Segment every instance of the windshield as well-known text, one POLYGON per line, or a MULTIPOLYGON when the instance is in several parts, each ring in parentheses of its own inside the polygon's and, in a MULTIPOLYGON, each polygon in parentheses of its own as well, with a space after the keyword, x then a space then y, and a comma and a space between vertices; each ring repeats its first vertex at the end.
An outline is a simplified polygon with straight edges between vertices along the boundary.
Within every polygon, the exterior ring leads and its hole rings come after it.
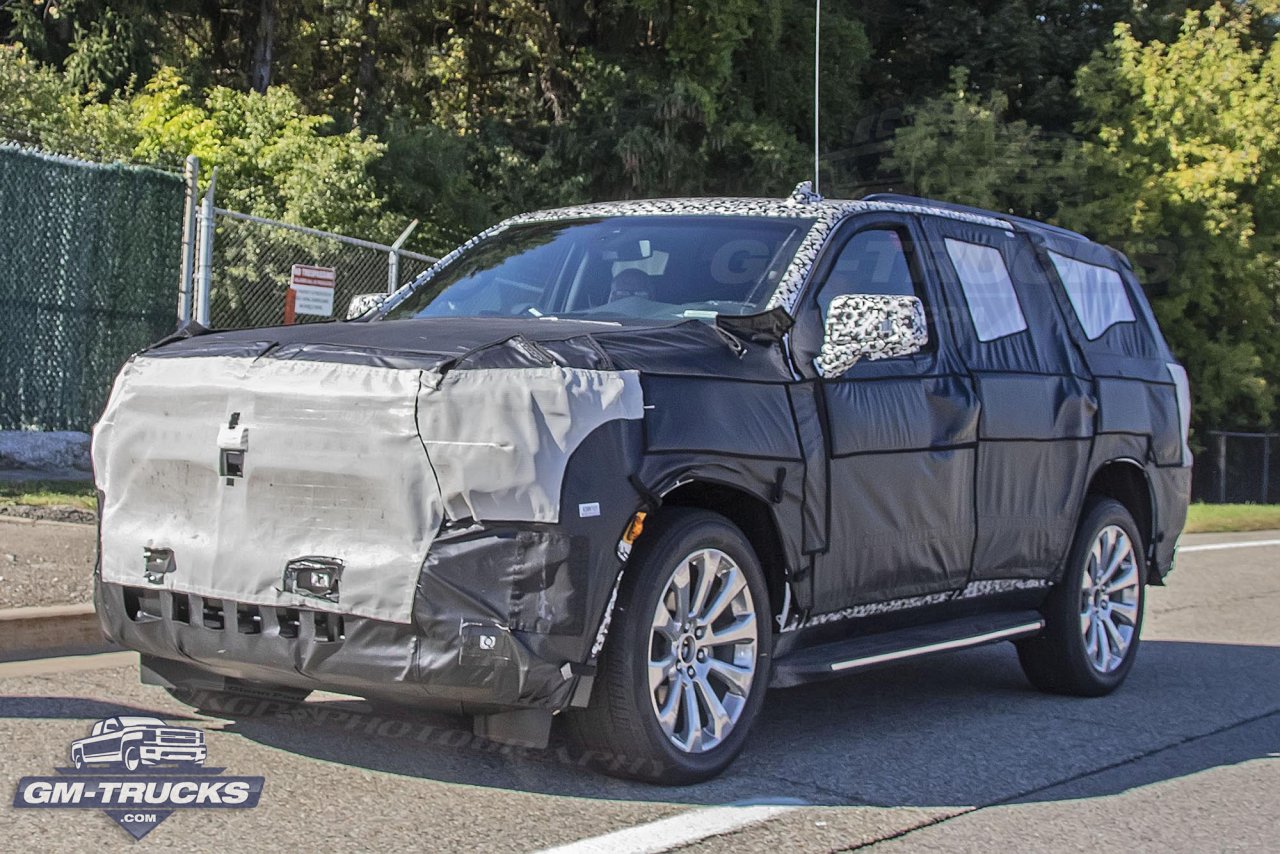
POLYGON ((572 318, 599 320, 713 318, 718 314, 750 314, 762 311, 813 219, 710 216, 637 216, 538 223, 514 226, 478 243, 381 316, 387 319, 422 317, 521 317, 572 318))

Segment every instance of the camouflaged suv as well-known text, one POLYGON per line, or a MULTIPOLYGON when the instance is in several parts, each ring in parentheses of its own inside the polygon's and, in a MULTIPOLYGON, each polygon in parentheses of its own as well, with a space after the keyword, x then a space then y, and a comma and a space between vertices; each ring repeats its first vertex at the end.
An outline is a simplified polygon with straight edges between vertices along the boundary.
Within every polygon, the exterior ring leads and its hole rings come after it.
POLYGON ((612 772, 677 784, 718 774, 743 747, 768 688, 824 679, 920 655, 1011 640, 1031 682, 1046 690, 1095 696, 1115 689, 1135 663, 1147 584, 1163 583, 1185 518, 1190 474, 1187 377, 1167 347, 1127 258, 1074 232, 1013 217, 908 197, 825 201, 802 187, 789 199, 682 199, 589 205, 517 216, 481 234, 392 296, 357 300, 351 321, 219 332, 192 326, 134 357, 121 372, 93 440, 102 519, 96 603, 107 634, 142 654, 143 678, 197 705, 242 696, 299 699, 318 688, 471 714, 478 733, 499 741, 544 745, 555 716, 612 772))

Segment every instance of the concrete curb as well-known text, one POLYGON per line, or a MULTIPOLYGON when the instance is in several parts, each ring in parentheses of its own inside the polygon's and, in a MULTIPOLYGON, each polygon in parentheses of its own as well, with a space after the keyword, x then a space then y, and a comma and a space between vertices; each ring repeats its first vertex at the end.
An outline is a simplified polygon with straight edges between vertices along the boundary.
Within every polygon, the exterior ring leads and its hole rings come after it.
POLYGON ((38 519, 6 514, 0 509, 0 524, 7 524, 38 526, 55 526, 81 528, 87 527, 93 527, 94 523, 90 522, 73 522, 54 520, 38 519))
POLYGON ((0 661, 11 661, 62 655, 77 655, 116 651, 119 647, 107 640, 102 633, 93 604, 70 605, 0 609, 0 661))

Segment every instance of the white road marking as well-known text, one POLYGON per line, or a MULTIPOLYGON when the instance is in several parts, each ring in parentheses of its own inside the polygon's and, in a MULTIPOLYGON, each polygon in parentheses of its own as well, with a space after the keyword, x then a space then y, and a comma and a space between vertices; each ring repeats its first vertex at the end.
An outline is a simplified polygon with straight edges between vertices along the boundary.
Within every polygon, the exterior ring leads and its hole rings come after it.
POLYGON ((1238 548, 1280 546, 1280 539, 1248 541, 1181 546, 1177 549, 1178 554, 1206 551, 1212 551, 1238 548))
POLYGON ((806 806, 805 802, 788 800, 784 803, 730 805, 693 809, 668 818, 545 850, 539 854, 657 854, 692 844, 708 838, 774 819, 806 806))

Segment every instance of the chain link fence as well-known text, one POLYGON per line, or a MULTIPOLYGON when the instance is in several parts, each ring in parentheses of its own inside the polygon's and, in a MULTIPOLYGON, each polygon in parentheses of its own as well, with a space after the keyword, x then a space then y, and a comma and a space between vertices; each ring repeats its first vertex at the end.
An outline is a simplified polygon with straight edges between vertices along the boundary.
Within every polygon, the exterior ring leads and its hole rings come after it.
MULTIPOLYGON (((343 318, 352 296, 389 292, 419 276, 436 259, 400 248, 417 221, 392 246, 217 208, 213 203, 214 181, 198 207, 198 160, 187 159, 186 176, 123 163, 105 164, 40 151, 16 143, 0 141, 0 361, 6 374, 0 386, 0 429, 88 430, 105 404, 114 377, 126 359, 192 318, 216 329, 262 327, 286 323, 285 305, 294 264, 332 269, 334 287, 331 317, 343 318)), ((327 317, 298 312, 293 322, 318 321, 327 317)))
POLYGON ((1209 503, 1280 503, 1280 434, 1224 431, 1208 431, 1206 448, 1196 457, 1192 492, 1193 500, 1209 503))
MULTIPOLYGON (((408 282, 427 269, 435 259, 391 246, 279 222, 213 207, 211 230, 206 222, 200 231, 204 240, 212 233, 212 248, 207 276, 208 297, 208 325, 218 329, 273 326, 286 322, 285 308, 293 265, 301 264, 333 269, 334 273, 333 317, 344 318, 350 298, 361 293, 386 293, 408 282)), ((297 313, 295 323, 322 321, 327 317, 297 313)))
POLYGON ((180 176, 140 166, 96 163, 34 151, 11 144, 0 144, 0 361, 6 374, 0 385, 0 429, 87 430, 103 408, 114 376, 129 355, 173 330, 175 323, 175 285, 179 280, 184 184, 180 176))

